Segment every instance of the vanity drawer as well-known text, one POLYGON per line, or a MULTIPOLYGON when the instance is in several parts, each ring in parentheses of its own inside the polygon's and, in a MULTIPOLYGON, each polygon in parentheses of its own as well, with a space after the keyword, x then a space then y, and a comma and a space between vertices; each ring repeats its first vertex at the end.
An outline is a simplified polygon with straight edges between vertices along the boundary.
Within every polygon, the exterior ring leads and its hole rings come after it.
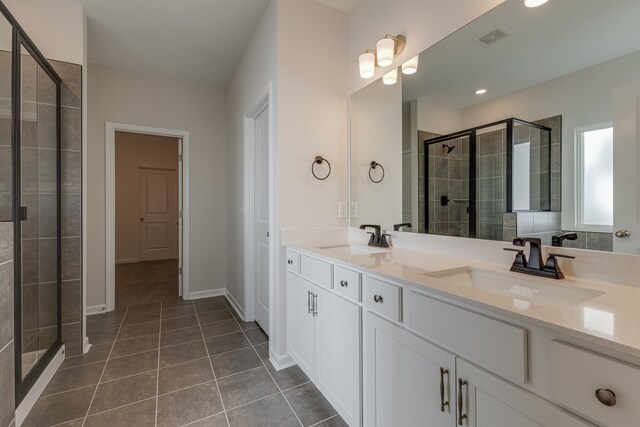
POLYGON ((398 285, 372 277, 366 276, 365 287, 364 301, 366 308, 390 319, 396 322, 402 322, 401 314, 402 288, 398 285))
POLYGON ((287 270, 293 272, 300 274, 300 261, 301 255, 300 253, 289 250, 287 250, 287 270))
POLYGON ((303 254, 300 261, 301 269, 300 274, 304 277, 315 283, 328 289, 332 289, 333 275, 333 266, 331 263, 303 254))
POLYGON ((408 328, 428 339, 470 361, 517 383, 524 384, 527 380, 527 330, 444 302, 414 291, 409 291, 406 296, 405 311, 405 323, 408 328))
POLYGON ((335 266, 333 283, 335 292, 356 302, 360 302, 361 288, 361 275, 359 272, 339 266, 335 266))
POLYGON ((550 346, 551 384, 551 394, 556 401, 604 425, 611 426, 631 426, 640 424, 640 367, 636 367, 557 341, 551 341, 550 346), (615 395, 615 406, 608 406, 600 402, 596 396, 596 391, 600 389, 604 391, 603 400, 610 395, 605 390, 611 390, 615 395))

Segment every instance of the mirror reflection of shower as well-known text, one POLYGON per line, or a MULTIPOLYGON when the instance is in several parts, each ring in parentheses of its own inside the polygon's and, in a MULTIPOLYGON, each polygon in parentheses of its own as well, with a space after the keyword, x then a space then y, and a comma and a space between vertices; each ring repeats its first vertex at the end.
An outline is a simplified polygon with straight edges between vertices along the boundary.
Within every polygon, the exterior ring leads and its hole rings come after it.
POLYGON ((443 154, 444 155, 450 154, 456 147, 455 145, 442 144, 443 154))

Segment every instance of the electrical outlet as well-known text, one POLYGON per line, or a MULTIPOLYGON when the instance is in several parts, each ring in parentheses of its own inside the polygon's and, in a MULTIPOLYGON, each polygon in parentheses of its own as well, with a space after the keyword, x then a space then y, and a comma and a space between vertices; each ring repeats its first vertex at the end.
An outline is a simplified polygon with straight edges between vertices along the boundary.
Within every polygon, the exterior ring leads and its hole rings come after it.
POLYGON ((341 218, 348 218, 349 214, 348 209, 348 202, 339 202, 338 205, 338 217, 341 218))
POLYGON ((358 214, 358 207, 357 202, 351 202, 350 207, 350 217, 353 218, 357 218, 358 214))

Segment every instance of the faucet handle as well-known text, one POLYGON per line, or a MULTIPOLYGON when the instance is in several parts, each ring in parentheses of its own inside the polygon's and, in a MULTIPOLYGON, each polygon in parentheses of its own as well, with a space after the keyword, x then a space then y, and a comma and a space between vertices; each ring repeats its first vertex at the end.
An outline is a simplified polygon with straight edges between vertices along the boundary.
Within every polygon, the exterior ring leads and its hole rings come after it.
POLYGON ((512 248, 502 248, 506 251, 517 252, 515 259, 512 266, 525 267, 527 266, 527 261, 523 250, 512 248))
POLYGON ((554 253, 550 253, 547 255, 551 258, 560 258, 575 259, 576 257, 574 256, 562 254, 554 253))

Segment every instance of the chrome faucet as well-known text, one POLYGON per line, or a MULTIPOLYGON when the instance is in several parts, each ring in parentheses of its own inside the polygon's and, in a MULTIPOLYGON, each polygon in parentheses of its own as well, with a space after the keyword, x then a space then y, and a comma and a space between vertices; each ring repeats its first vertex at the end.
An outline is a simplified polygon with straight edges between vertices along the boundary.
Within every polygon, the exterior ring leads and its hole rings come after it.
POLYGON ((512 243, 517 246, 524 247, 528 242, 530 247, 529 260, 525 255, 523 249, 507 248, 504 250, 517 252, 516 256, 510 271, 532 275, 557 279, 563 279, 564 275, 560 269, 557 258, 565 258, 574 259, 574 256, 554 253, 549 253, 547 260, 543 262, 541 247, 542 246, 541 239, 537 238, 515 238, 512 243))
POLYGON ((387 239, 387 236, 391 236, 388 234, 381 234, 381 225, 370 225, 364 224, 360 226, 360 229, 365 230, 368 228, 374 229, 374 232, 366 232, 371 235, 368 244, 370 246, 388 248, 389 246, 387 239))

